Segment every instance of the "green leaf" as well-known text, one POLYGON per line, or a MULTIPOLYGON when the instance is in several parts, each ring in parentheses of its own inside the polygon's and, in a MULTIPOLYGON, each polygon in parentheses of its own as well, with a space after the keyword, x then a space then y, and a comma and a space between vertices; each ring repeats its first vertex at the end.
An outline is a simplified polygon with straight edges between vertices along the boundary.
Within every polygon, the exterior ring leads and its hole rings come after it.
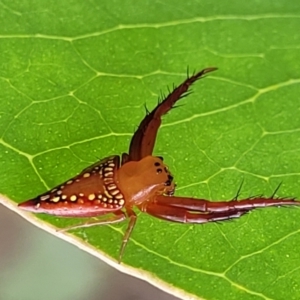
MULTIPOLYGON (((270 195, 282 181, 278 196, 300 197, 300 120, 299 116, 300 72, 300 6, 298 2, 274 1, 232 1, 225 5, 211 1, 144 1, 140 3, 116 1, 69 1, 41 1, 2 2, 0 13, 1 26, 0 45, 1 56, 0 81, 0 170, 1 193, 18 203, 35 196, 73 176, 83 168, 103 157, 127 151, 132 133, 145 113, 144 104, 150 109, 154 107, 161 90, 167 94, 167 86, 180 83, 186 77, 186 69, 198 70, 212 65, 220 69, 194 85, 192 95, 182 100, 177 108, 166 116, 158 137, 154 154, 163 156, 178 184, 177 194, 213 200, 232 199, 243 181, 241 198, 259 194, 270 195)), ((2 199, 3 203, 45 229, 82 247, 110 263, 182 297, 189 295, 206 299, 299 299, 300 258, 299 254, 300 234, 299 228, 300 210, 296 208, 268 208, 254 211, 238 220, 204 225, 187 225, 170 223, 139 213, 138 221, 120 267, 115 263, 126 224, 79 229, 70 234, 55 233, 49 223, 61 228, 81 221, 74 219, 63 219, 51 216, 34 216, 20 212, 13 203, 2 199)))

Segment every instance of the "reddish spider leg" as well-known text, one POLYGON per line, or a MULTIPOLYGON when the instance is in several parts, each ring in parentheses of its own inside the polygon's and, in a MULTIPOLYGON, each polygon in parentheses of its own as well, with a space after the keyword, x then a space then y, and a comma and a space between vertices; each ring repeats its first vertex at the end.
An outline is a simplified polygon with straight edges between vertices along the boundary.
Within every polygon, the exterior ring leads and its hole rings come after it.
POLYGON ((128 160, 132 161, 137 161, 147 156, 152 154, 155 143, 157 133, 159 128, 161 124, 161 117, 173 108, 176 102, 181 99, 188 95, 186 93, 193 83, 201 78, 206 74, 213 71, 217 70, 217 68, 206 68, 192 76, 187 78, 184 82, 177 87, 161 102, 149 113, 147 114, 141 122, 137 130, 132 137, 129 149, 129 155, 128 160))
POLYGON ((292 205, 300 205, 300 202, 293 199, 274 198, 274 194, 270 198, 264 197, 255 197, 248 199, 214 202, 203 199, 195 199, 193 198, 172 196, 171 198, 163 195, 156 196, 155 202, 147 202, 139 206, 140 210, 158 218, 175 222, 184 223, 195 223, 199 224, 209 222, 219 221, 237 218, 253 209, 266 207, 292 205))

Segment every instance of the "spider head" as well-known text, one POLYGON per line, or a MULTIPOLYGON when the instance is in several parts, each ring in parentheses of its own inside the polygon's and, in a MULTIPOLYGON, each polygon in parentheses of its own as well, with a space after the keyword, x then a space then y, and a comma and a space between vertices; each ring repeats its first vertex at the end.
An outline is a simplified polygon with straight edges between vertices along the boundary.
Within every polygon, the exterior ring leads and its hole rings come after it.
POLYGON ((156 195, 172 195, 175 189, 175 185, 173 181, 173 177, 169 171, 168 168, 163 162, 161 157, 148 156, 138 161, 131 161, 123 165, 118 171, 118 185, 122 193, 125 195, 126 203, 130 203, 137 205, 145 201, 148 201, 155 198, 156 195))

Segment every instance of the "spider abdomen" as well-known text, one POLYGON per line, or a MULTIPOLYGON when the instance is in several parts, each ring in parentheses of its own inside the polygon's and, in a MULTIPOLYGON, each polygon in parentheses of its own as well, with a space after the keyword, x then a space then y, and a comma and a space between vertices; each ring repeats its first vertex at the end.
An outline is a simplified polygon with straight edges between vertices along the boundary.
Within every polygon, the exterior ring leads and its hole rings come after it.
POLYGON ((85 217, 89 217, 96 216, 119 210, 124 206, 125 202, 124 196, 118 187, 115 181, 115 175, 119 165, 119 156, 112 156, 104 159, 88 168, 83 170, 79 175, 69 180, 47 192, 33 199, 23 202, 19 206, 28 211, 44 213, 66 217, 70 216, 85 217))

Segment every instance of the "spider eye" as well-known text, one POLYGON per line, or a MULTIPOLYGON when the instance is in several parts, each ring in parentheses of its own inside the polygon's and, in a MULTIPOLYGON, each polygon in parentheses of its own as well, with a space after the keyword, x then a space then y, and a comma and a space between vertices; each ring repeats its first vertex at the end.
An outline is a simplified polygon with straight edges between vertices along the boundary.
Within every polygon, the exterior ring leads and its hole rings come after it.
POLYGON ((163 157, 161 156, 157 156, 157 158, 158 158, 162 161, 164 161, 163 157))
POLYGON ((155 166, 160 166, 160 163, 159 162, 155 162, 154 165, 155 166))

